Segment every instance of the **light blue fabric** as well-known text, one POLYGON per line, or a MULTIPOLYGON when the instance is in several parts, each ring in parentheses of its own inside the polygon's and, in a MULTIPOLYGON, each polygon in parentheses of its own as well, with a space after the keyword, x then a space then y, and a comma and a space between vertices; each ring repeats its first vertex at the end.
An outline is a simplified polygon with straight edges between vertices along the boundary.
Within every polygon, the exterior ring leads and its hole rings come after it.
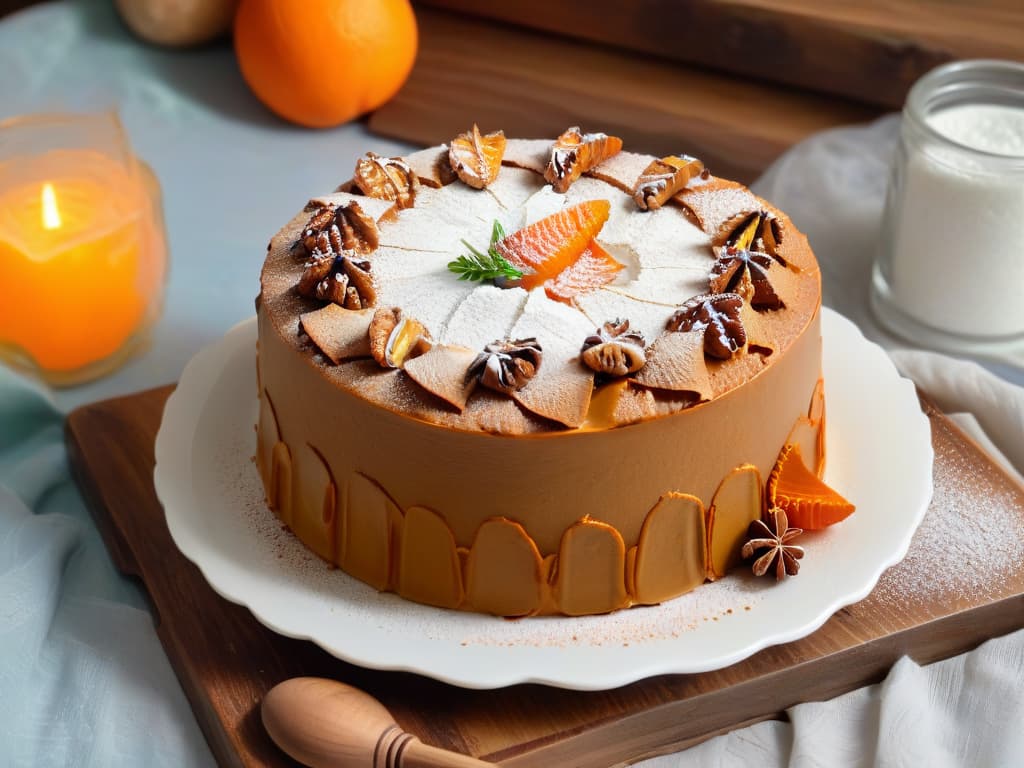
MULTIPOLYGON (((259 104, 244 84, 228 43, 187 52, 145 47, 126 32, 109 0, 79 0, 35 6, 0 20, 0 119, 33 112, 117 110, 139 155, 154 169, 162 185, 171 261, 165 308, 149 349, 110 377, 77 388, 48 393, 0 366, 0 767, 113 766, 212 766, 211 754, 158 641, 142 591, 117 573, 69 475, 63 445, 61 413, 82 404, 173 382, 192 354, 251 313, 266 244, 274 229, 316 192, 328 192, 351 174, 356 157, 369 148, 387 155, 405 152, 406 146, 369 135, 359 122, 329 131, 310 131, 283 124, 259 104)), ((12 287, 0 285, 0 302, 12 287)))
POLYGON ((142 755, 151 766, 213 765, 212 758, 153 629, 152 619, 140 590, 117 572, 69 474, 63 440, 63 416, 37 386, 0 366, 0 766, 103 766, 137 764, 142 755))

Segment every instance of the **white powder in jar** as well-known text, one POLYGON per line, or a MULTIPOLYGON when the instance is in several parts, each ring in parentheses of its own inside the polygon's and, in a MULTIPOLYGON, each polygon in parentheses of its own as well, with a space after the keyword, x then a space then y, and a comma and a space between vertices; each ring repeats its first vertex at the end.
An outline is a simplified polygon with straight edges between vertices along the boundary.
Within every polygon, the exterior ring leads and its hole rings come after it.
POLYGON ((1000 105, 968 104, 947 108, 926 117, 928 124, 944 137, 974 150, 1004 156, 1005 160, 984 156, 950 145, 927 142, 908 150, 902 196, 892 228, 891 289, 902 310, 935 328, 956 334, 993 337, 1024 333, 1024 247, 1020 232, 1024 216, 1024 109, 1000 105))

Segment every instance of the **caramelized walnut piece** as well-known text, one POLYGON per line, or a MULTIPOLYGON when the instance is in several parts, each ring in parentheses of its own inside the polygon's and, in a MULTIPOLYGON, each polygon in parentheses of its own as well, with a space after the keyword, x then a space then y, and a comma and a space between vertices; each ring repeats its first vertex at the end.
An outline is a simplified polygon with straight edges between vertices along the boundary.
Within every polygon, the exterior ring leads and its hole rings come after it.
POLYGON ((639 371, 646 364, 646 340, 639 331, 629 331, 629 321, 622 319, 604 323, 595 333, 584 340, 581 350, 581 360, 588 367, 596 372, 613 377, 622 377, 639 371))
POLYGON ((370 261, 356 258, 353 252, 336 253, 325 253, 315 249, 312 259, 306 263, 304 271, 296 287, 300 295, 320 300, 333 302, 347 309, 359 309, 372 307, 376 300, 376 293, 370 271, 370 261))
POLYGON ((431 345, 430 333, 418 320, 404 315, 401 309, 396 307, 379 308, 375 313, 368 328, 370 351, 375 361, 383 368, 402 368, 407 360, 411 359, 428 350, 431 345))
POLYGON ((703 164, 699 159, 686 155, 680 156, 668 156, 651 162, 635 182, 633 193, 633 198, 641 210, 657 210, 671 197, 676 194, 688 184, 691 179, 705 172, 703 164))
POLYGON ((407 163, 400 158, 391 158, 383 157, 373 152, 367 152, 365 156, 357 161, 353 181, 361 192, 370 197, 395 201, 400 209, 413 207, 419 184, 418 177, 407 163))
POLYGON ((775 262, 767 254, 755 252, 740 248, 727 246, 716 250, 717 260, 710 273, 710 289, 716 293, 734 292, 742 295, 755 308, 773 310, 783 308, 784 304, 773 287, 769 271, 775 262))
POLYGON ((471 131, 461 134, 453 139, 449 151, 449 162, 459 179, 472 188, 483 189, 495 181, 499 173, 506 144, 504 132, 499 131, 485 135, 480 134, 479 127, 475 123, 471 131))
POLYGON ((293 254, 308 257, 318 250, 322 253, 349 251, 366 254, 375 250, 379 244, 379 232, 375 221, 365 213, 355 200, 343 206, 324 205, 317 209, 312 215, 292 249, 293 254))
POLYGON ((741 320, 741 312, 744 301, 740 295, 733 293, 722 293, 718 294, 704 294, 692 298, 680 307, 669 319, 665 329, 672 332, 704 331, 704 352, 708 356, 723 360, 731 358, 735 352, 743 348, 746 343, 746 333, 741 320))
POLYGON ((738 214, 725 223, 712 243, 716 246, 725 246, 767 254, 784 266, 788 266, 786 261, 780 256, 779 251, 784 235, 784 229, 781 221, 774 213, 764 210, 738 214))
POLYGON ((774 569, 776 580, 780 581, 788 575, 793 576, 797 575, 799 570, 799 561, 804 555, 804 548, 789 543, 804 533, 802 529, 789 527, 786 513, 781 507, 773 507, 767 514, 765 520, 754 520, 748 528, 748 541, 742 546, 741 555, 745 560, 757 556, 752 565, 753 575, 762 576, 774 569))
POLYGON ((550 159, 544 173, 544 179, 559 193, 565 193, 574 181, 587 171, 621 151, 623 142, 620 138, 600 133, 581 133, 579 127, 574 126, 569 128, 556 140, 551 149, 550 159))
POLYGON ((542 350, 535 337, 515 340, 497 340, 485 346, 484 351, 477 355, 467 371, 466 379, 477 378, 485 387, 507 394, 521 390, 535 375, 541 364, 542 350))

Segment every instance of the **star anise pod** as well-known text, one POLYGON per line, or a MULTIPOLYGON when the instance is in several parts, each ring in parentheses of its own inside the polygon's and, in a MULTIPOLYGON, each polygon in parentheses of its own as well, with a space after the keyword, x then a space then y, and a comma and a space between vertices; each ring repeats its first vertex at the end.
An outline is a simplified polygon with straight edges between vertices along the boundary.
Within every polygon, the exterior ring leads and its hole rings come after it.
POLYGON ((741 285, 748 279, 752 287, 752 295, 746 297, 753 307, 764 309, 781 309, 784 305, 772 286, 769 270, 774 262, 769 255, 735 247, 727 246, 716 250, 718 258, 710 273, 710 287, 713 292, 720 293, 730 292, 742 294, 741 285))
POLYGON ((603 324, 601 328, 584 340, 581 350, 581 358, 584 364, 596 372, 615 377, 619 377, 634 373, 642 368, 646 362, 646 340, 640 331, 629 331, 629 320, 617 319, 603 324))
POLYGON ((541 363, 542 349, 535 337, 515 340, 497 340, 485 346, 484 351, 477 355, 466 373, 467 381, 475 377, 485 386, 493 390, 507 394, 521 390, 534 377, 541 363))
POLYGON ((745 346, 747 339, 740 315, 744 299, 736 293, 702 294, 692 298, 680 307, 669 319, 665 329, 672 332, 704 331, 704 351, 706 355, 719 359, 729 359, 737 351, 745 346))
POLYGON ((316 250, 311 260, 305 264, 305 269, 297 285, 297 289, 300 294, 307 297, 335 303, 347 309, 359 309, 372 307, 376 300, 376 294, 371 274, 369 261, 356 258, 352 252, 334 253, 326 253, 316 250))
POLYGON ((312 215, 293 247, 293 253, 305 257, 311 256, 317 249, 322 253, 339 253, 343 251, 355 251, 359 253, 370 253, 379 246, 379 232, 375 221, 365 213, 355 200, 346 205, 338 206, 333 204, 320 206, 312 215))
POLYGON ((752 568, 754 575, 763 576, 773 567, 777 582, 788 575, 793 576, 799 573, 799 561, 804 555, 804 548, 789 543, 804 533, 802 529, 789 527, 786 513, 781 507, 774 507, 769 512, 766 520, 754 520, 748 528, 748 541, 742 546, 741 555, 744 559, 749 559, 761 553, 753 563, 752 568))
POLYGON ((784 266, 787 262, 778 254, 784 235, 784 229, 781 222, 774 213, 764 210, 759 210, 753 212, 741 214, 726 222, 713 244, 717 246, 724 246, 753 251, 767 254, 784 266))

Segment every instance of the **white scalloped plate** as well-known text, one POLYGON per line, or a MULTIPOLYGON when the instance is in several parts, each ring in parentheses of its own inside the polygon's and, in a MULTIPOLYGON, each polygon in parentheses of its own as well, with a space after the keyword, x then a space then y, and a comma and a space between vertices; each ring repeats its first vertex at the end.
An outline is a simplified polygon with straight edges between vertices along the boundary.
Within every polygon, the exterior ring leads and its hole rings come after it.
POLYGON ((516 621, 426 607, 383 594, 326 565, 283 529, 266 506, 253 460, 257 406, 254 355, 257 328, 253 319, 242 323, 192 359, 167 405, 156 443, 155 486, 175 542, 220 595, 249 608, 262 623, 285 635, 311 640, 339 658, 365 667, 412 671, 465 687, 488 688, 531 682, 576 689, 607 689, 659 674, 700 672, 732 665, 765 647, 798 639, 816 630, 836 611, 867 596, 885 569, 903 559, 932 493, 932 453, 929 422, 921 412, 912 383, 900 377, 884 351, 866 340, 852 323, 830 310, 823 311, 828 453, 826 480, 855 503, 858 511, 840 525, 802 538, 807 551, 799 576, 780 583, 739 573, 666 603, 592 618, 543 617, 516 621))

